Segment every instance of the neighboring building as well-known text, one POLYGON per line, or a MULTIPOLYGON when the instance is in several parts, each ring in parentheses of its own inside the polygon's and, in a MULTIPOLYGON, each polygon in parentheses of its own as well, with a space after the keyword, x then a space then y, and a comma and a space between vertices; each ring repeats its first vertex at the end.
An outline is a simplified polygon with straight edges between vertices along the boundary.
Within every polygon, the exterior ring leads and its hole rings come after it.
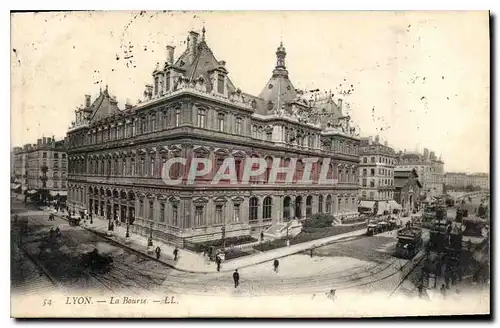
POLYGON ((16 183, 20 184, 23 192, 26 191, 31 195, 38 191, 47 190, 53 196, 59 195, 62 196, 66 195, 68 166, 67 165, 66 148, 64 140, 57 141, 53 138, 48 138, 44 137, 37 140, 37 144, 27 144, 22 147, 14 147, 14 174, 16 183))
POLYGON ((418 208, 420 204, 420 197, 422 185, 419 180, 419 175, 415 169, 404 169, 396 168, 394 172, 394 183, 395 185, 394 200, 401 205, 403 212, 409 213, 413 210, 418 208))
MULTIPOLYGON (((93 103, 87 95, 85 107, 76 111, 76 119, 68 131, 70 168, 69 183, 69 207, 81 211, 87 210, 99 217, 132 222, 131 231, 183 246, 184 241, 193 242, 221 239, 223 226, 227 237, 248 235, 251 230, 259 230, 296 218, 305 218, 319 212, 332 214, 339 218, 357 216, 359 141, 355 131, 349 124, 349 117, 342 114, 342 99, 334 100, 331 94, 307 94, 294 88, 285 66, 286 49, 280 44, 276 53, 277 61, 271 77, 258 96, 247 94, 236 88, 230 79, 224 61, 217 61, 205 40, 205 30, 201 37, 195 32, 190 32, 186 50, 174 61, 174 47, 167 46, 168 55, 164 66, 157 65, 153 72, 153 85, 146 85, 144 101, 121 110, 106 88, 93 103), (261 157, 269 164, 264 173, 246 185, 242 184, 220 186, 207 183, 200 188, 184 184, 188 169, 181 165, 175 166, 170 172, 184 181, 178 186, 168 186, 160 179, 164 161, 173 157, 183 157, 190 161, 194 156, 211 159, 215 169, 205 177, 195 180, 200 184, 210 179, 226 157, 234 157, 239 180, 244 158, 261 157), (273 158, 281 158, 285 167, 291 158, 303 159, 307 157, 331 158, 330 175, 340 180, 336 185, 304 185, 281 183, 269 185, 267 180, 273 158)), ((304 164, 300 159, 297 164, 297 176, 303 170, 304 164)), ((313 166, 313 176, 317 176, 318 168, 313 166)))
POLYGON ((429 152, 429 150, 425 147, 423 154, 416 152, 412 152, 400 151, 397 156, 396 168, 405 169, 415 169, 419 177, 419 180, 422 185, 421 194, 430 197, 436 197, 444 194, 444 163, 440 156, 438 159, 433 151, 429 152))
POLYGON ((485 173, 474 173, 470 174, 458 172, 447 172, 445 175, 445 183, 448 190, 461 190, 465 191, 467 186, 471 186, 485 190, 489 190, 490 185, 489 174, 485 173))
POLYGON ((394 179, 395 153, 394 149, 389 146, 387 142, 381 143, 378 134, 374 139, 371 137, 361 139, 359 152, 360 158, 359 173, 360 201, 358 205, 361 211, 366 211, 380 216, 385 211, 391 212, 400 206, 393 201, 394 195, 394 179))
POLYGON ((360 199, 365 200, 386 200, 393 199, 394 183, 394 177, 395 155, 394 149, 388 146, 387 142, 381 143, 377 135, 373 141, 372 138, 362 138, 360 141, 360 148, 359 153, 361 161, 359 167, 359 171, 360 199))

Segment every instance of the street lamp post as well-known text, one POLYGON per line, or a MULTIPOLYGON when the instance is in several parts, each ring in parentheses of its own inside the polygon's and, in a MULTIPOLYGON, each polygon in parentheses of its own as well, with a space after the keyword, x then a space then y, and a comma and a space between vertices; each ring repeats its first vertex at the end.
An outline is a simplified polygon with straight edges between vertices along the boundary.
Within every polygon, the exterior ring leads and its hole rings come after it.
POLYGON ((221 234, 223 249, 225 249, 225 235, 226 229, 224 225, 222 228, 221 226, 222 236, 221 234))
POLYGON ((128 244, 130 243, 129 225, 130 220, 130 212, 128 216, 126 216, 126 228, 125 243, 128 244))
POLYGON ((153 253, 153 235, 152 237, 153 229, 153 222, 151 222, 150 225, 150 235, 148 239, 147 252, 149 253, 153 253))

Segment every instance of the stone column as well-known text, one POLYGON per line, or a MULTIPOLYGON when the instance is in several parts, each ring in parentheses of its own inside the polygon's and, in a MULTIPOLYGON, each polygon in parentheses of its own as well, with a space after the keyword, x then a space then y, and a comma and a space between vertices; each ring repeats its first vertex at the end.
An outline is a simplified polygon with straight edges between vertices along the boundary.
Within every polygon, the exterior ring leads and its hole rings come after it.
POLYGON ((257 214, 258 224, 262 224, 263 220, 263 201, 265 197, 261 196, 258 196, 259 203, 258 204, 258 210, 257 214))
POLYGON ((277 196, 272 196, 272 224, 274 224, 278 223, 282 221, 283 213, 283 196, 275 195, 277 196))
POLYGON ((244 197, 244 201, 240 204, 240 209, 241 213, 240 222, 248 224, 249 222, 249 196, 245 196, 247 197, 244 197))
POLYGON ((312 195, 312 206, 311 215, 318 213, 319 195, 315 194, 317 195, 312 195))

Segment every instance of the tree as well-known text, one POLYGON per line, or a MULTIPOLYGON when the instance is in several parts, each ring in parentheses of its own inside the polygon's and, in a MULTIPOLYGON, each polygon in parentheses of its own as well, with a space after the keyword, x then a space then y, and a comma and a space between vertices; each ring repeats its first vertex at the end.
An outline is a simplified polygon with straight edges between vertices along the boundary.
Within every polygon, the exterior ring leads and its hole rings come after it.
POLYGON ((475 191, 475 187, 472 185, 467 185, 465 189, 466 192, 471 192, 475 191))

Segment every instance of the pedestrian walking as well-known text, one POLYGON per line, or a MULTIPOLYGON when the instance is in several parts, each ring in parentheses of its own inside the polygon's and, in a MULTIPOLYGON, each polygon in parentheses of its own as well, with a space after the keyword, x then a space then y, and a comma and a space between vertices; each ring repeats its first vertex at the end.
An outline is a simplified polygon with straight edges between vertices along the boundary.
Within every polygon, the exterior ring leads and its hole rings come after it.
POLYGON ((310 257, 313 258, 313 250, 315 249, 311 248, 310 251, 310 257))
POLYGON ((216 255, 216 259, 215 262, 216 260, 217 271, 220 272, 221 263, 221 259, 220 259, 219 255, 216 255))
POLYGON ((155 250, 156 254, 156 259, 159 260, 161 252, 161 248, 159 247, 158 246, 155 250))
POLYGON ((178 249, 176 246, 173 252, 174 257, 174 261, 177 261, 178 257, 178 249))
POLYGON ((61 236, 61 232, 59 228, 60 227, 56 227, 55 232, 56 237, 60 237, 61 236))
POLYGON ((446 297, 446 286, 443 284, 440 289, 441 294, 443 299, 447 298, 446 297))
POLYGON ((239 278, 240 280, 239 274, 237 269, 236 269, 233 274, 233 278, 235 287, 236 289, 239 285, 239 278))
POLYGON ((275 272, 277 273, 278 271, 279 266, 279 262, 276 258, 273 263, 274 271, 275 272))
POLYGON ((327 298, 333 301, 337 300, 336 299, 336 291, 335 289, 331 289, 329 293, 327 294, 327 298))
POLYGON ((260 234, 260 241, 263 242, 264 238, 264 234, 262 230, 260 234))

